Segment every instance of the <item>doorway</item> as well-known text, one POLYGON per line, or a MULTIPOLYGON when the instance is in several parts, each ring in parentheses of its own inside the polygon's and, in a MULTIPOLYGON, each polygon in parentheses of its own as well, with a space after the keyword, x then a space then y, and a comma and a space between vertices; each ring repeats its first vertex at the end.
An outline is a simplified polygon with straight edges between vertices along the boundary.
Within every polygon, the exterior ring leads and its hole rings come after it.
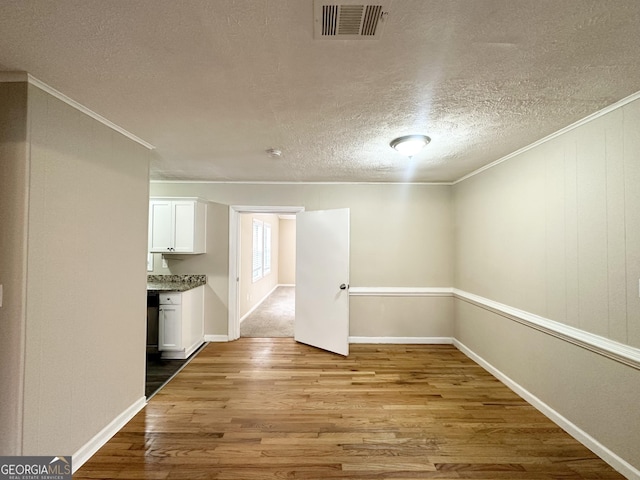
POLYGON ((240 259, 240 214, 245 213, 269 213, 296 214, 296 255, 294 340, 344 356, 348 356, 349 344, 349 266, 350 236, 350 208, 304 212, 304 207, 252 207, 230 206, 229 223, 229 307, 228 340, 233 341, 240 337, 239 311, 241 270, 240 259))
MULTIPOLYGON (((282 283, 273 277, 274 268, 280 269, 272 264, 267 267, 269 273, 265 275, 265 266, 263 261, 261 273, 260 258, 256 258, 252 246, 254 237, 260 238, 267 229, 273 234, 275 219, 295 223, 295 214, 304 211, 304 207, 258 206, 231 206, 229 218, 230 225, 229 254, 229 309, 228 330, 229 340, 235 340, 241 336, 241 322, 259 323, 260 317, 264 320, 263 325, 256 328, 250 336, 285 336, 288 331, 282 328, 282 322, 276 322, 279 308, 277 303, 295 297, 295 267, 293 274, 285 276, 282 283), (270 320, 273 327, 270 334, 270 320), (250 316, 255 313, 254 318, 250 316)), ((283 308, 294 309, 291 304, 283 308)), ((263 243, 263 250, 270 247, 263 243)))
POLYGON ((240 337, 294 337, 296 256, 296 216, 291 214, 259 213, 240 213, 239 254, 239 297, 240 337))

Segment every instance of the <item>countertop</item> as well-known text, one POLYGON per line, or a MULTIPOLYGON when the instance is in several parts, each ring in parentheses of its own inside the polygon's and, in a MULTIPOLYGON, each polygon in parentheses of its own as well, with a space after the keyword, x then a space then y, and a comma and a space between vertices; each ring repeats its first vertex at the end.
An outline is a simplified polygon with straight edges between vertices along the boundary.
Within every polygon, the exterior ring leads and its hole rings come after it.
POLYGON ((169 291, 182 292, 207 284, 207 275, 148 275, 147 280, 147 292, 165 292, 169 291))

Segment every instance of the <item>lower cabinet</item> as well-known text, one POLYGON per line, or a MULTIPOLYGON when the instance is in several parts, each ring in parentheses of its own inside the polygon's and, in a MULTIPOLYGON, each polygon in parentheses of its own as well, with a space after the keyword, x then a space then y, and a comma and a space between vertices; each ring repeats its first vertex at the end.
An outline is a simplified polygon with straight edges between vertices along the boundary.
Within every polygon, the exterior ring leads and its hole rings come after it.
POLYGON ((187 359, 204 341, 204 285, 184 292, 164 292, 159 294, 159 336, 158 349, 161 353, 161 357, 167 359, 187 359))

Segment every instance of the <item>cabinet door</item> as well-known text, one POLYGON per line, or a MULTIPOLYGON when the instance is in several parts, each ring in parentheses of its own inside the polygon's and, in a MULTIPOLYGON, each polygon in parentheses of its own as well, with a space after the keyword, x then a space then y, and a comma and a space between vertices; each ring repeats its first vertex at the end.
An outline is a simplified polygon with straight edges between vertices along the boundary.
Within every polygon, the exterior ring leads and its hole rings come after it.
POLYGON ((171 350, 180 350, 182 347, 182 332, 181 309, 181 305, 161 305, 159 309, 159 341, 158 350, 162 351, 171 350))
POLYGON ((173 244, 174 252, 190 253, 194 252, 195 213, 196 202, 190 201, 173 201, 173 208, 174 240, 173 244))
POLYGON ((149 252, 169 252, 173 246, 172 221, 172 202, 168 201, 151 201, 149 213, 149 252))

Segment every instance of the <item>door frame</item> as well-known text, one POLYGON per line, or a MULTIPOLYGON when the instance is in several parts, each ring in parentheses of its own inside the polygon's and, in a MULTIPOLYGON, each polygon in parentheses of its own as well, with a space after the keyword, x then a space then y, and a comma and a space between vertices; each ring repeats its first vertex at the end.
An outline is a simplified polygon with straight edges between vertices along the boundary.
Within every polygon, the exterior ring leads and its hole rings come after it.
POLYGON ((240 241, 240 215, 247 213, 272 214, 285 214, 290 215, 305 211, 305 207, 301 206, 261 206, 231 205, 229 208, 229 275, 228 316, 228 341, 237 340, 240 336, 239 307, 240 297, 239 299, 240 241))

